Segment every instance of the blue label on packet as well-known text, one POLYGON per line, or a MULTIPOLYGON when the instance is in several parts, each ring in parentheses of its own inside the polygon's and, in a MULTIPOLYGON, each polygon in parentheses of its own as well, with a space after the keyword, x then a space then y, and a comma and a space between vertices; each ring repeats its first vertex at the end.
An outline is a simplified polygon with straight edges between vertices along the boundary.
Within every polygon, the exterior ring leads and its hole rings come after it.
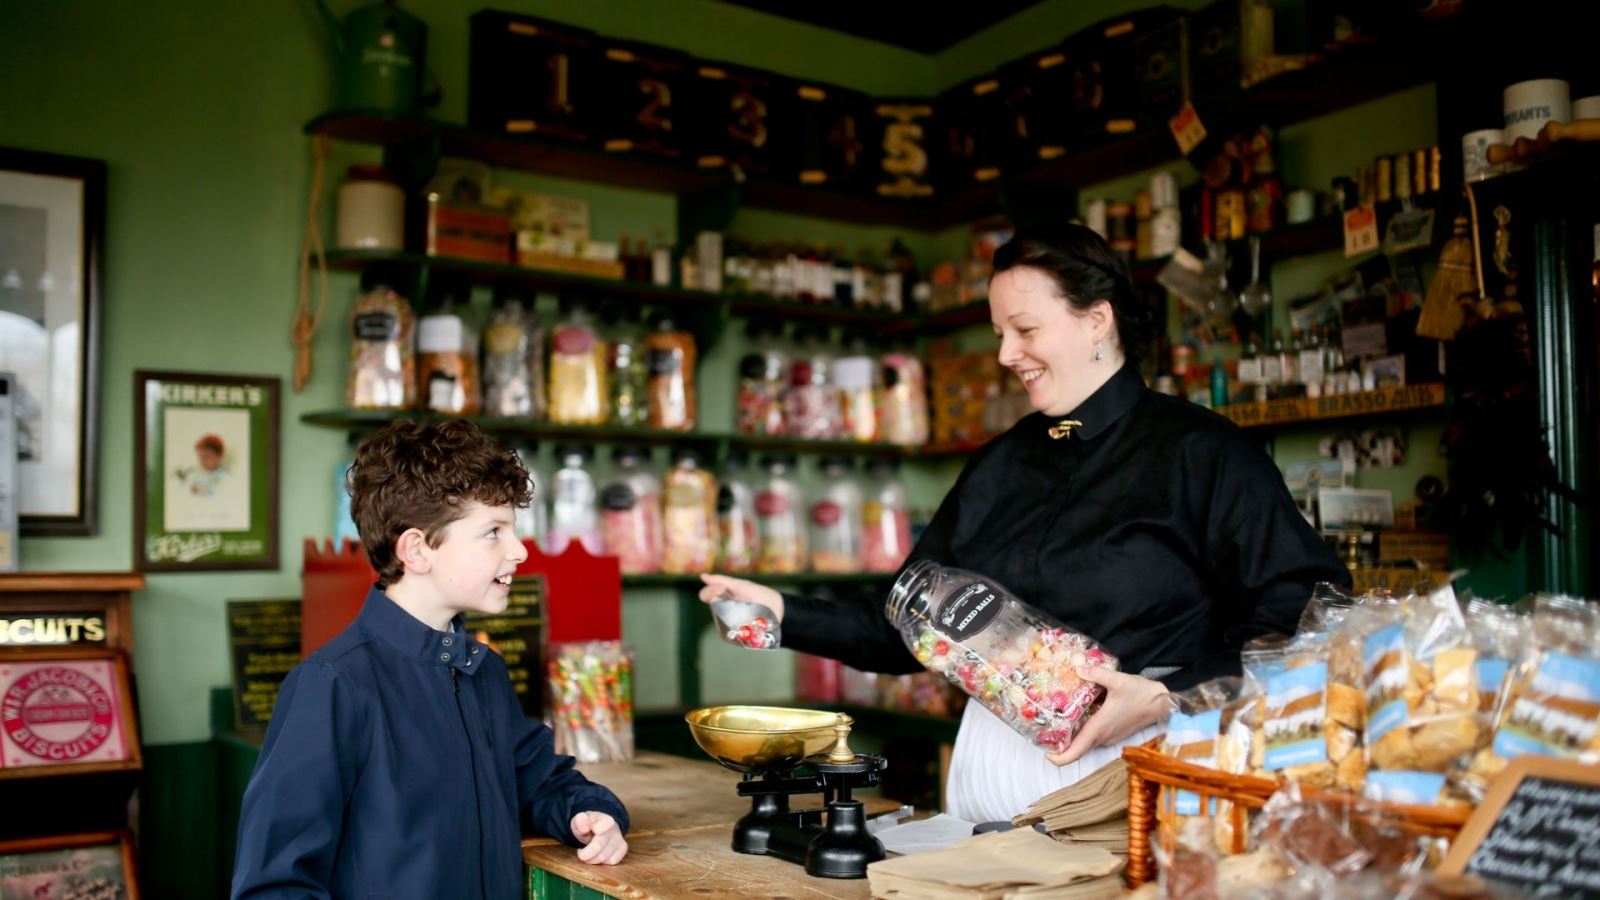
POLYGON ((1476 663, 1475 672, 1479 691, 1483 693, 1498 693, 1509 667, 1509 660, 1492 657, 1482 657, 1476 663))
MULTIPOLYGON (((1190 816, 1202 815, 1201 809, 1202 805, 1200 796, 1192 791, 1180 789, 1174 789, 1174 812, 1179 815, 1190 816)), ((1206 815, 1215 815, 1217 811, 1218 798, 1211 798, 1208 805, 1209 809, 1206 815)))
POLYGON ((1264 735, 1266 745, 1264 765, 1269 770, 1326 761, 1328 757, 1324 730, 1327 663, 1317 663, 1283 671, 1267 683, 1267 708, 1264 735))
POLYGON ((1407 707, 1404 695, 1409 679, 1402 625, 1395 624, 1377 631, 1366 639, 1363 651, 1363 660, 1370 680, 1367 689, 1368 712, 1367 721, 1367 740, 1370 745, 1407 721, 1407 707))
POLYGON ((1412 805, 1431 805, 1437 803, 1445 782, 1445 775, 1441 773, 1424 772, 1372 770, 1367 773, 1363 795, 1371 800, 1412 805))
POLYGON ((1551 652, 1546 655, 1527 690, 1511 707, 1495 736, 1493 752, 1506 759, 1528 754, 1574 757, 1593 741, 1600 716, 1600 661, 1551 652))

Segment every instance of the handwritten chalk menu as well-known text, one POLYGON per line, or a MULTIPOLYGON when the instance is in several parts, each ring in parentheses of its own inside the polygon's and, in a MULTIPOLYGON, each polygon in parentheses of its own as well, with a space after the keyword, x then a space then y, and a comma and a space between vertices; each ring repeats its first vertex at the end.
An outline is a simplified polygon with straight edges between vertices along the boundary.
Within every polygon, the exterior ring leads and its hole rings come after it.
POLYGON ((545 579, 539 575, 517 577, 513 580, 508 607, 500 614, 469 614, 464 627, 476 640, 486 644, 504 659, 515 691, 526 715, 535 719, 543 718, 544 685, 545 681, 543 657, 545 579))
POLYGON ((231 654, 236 727, 242 731, 264 730, 268 725, 279 689, 290 670, 301 661, 301 602, 297 600, 260 600, 256 601, 228 601, 227 606, 227 621, 231 654))
POLYGON ((1468 874, 1514 885, 1536 896, 1600 898, 1600 767, 1549 757, 1528 755, 1515 759, 1491 785, 1484 801, 1463 827, 1439 871, 1445 874, 1468 874))

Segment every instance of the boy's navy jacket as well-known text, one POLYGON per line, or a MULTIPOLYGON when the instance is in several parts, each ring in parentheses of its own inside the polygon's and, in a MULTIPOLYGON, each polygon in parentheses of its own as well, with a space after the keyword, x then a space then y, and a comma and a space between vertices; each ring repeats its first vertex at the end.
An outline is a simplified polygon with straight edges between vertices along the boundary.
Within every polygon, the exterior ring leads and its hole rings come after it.
POLYGON ((499 656, 458 629, 453 635, 432 630, 373 587, 356 621, 298 666, 285 679, 242 807, 233 888, 234 898, 479 898, 509 900, 525 896, 520 841, 522 833, 545 834, 575 846, 570 819, 582 810, 609 813, 625 831, 629 819, 617 796, 576 772, 573 757, 555 754, 551 729, 525 717, 499 656))

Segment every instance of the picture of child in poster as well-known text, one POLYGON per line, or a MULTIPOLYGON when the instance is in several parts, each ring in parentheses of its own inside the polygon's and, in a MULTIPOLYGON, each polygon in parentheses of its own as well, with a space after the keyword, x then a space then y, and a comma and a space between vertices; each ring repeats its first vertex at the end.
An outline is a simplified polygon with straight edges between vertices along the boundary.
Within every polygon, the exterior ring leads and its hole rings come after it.
POLYGON ((200 531, 247 531, 250 527, 250 423, 248 410, 208 409, 168 406, 163 412, 164 529, 169 532, 200 531))

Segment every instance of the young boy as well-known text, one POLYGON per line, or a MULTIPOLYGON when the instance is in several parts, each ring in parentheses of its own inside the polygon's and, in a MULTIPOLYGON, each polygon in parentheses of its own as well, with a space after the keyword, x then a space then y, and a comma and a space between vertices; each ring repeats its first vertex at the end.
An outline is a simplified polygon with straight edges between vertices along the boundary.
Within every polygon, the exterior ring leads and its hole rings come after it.
POLYGON ((513 452, 494 443, 467 421, 438 424, 393 423, 360 445, 349 479, 352 515, 378 579, 355 622, 293 670, 282 686, 261 754, 243 801, 233 888, 233 898, 521 898, 524 894, 520 838, 525 829, 580 846, 578 858, 592 864, 616 864, 626 854, 627 813, 615 795, 576 772, 573 758, 555 754, 551 729, 524 716, 502 660, 462 628, 466 612, 500 613, 507 606, 510 578, 527 553, 513 531, 513 510, 531 501, 528 474, 513 452))

